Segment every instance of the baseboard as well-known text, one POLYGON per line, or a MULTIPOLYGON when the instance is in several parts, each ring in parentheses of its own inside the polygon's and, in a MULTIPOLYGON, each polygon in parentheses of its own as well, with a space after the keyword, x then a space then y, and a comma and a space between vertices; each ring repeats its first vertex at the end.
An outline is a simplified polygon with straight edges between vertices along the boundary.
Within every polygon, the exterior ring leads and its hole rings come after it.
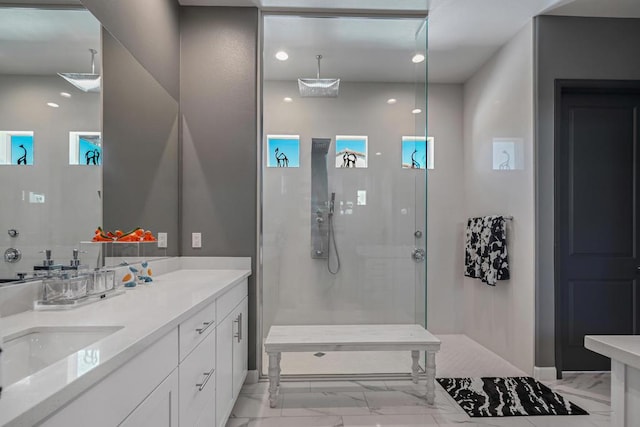
POLYGON ((258 371, 256 370, 249 370, 248 372, 244 383, 247 384, 253 384, 258 383, 259 379, 258 371))
POLYGON ((557 372, 555 367, 542 367, 534 366, 533 375, 534 378, 539 381, 553 381, 557 379, 557 372))

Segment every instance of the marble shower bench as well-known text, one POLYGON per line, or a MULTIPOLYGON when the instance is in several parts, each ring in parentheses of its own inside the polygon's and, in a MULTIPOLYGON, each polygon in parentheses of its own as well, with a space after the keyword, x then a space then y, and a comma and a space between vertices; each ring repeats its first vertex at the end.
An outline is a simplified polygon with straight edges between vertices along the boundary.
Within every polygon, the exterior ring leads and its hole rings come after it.
POLYGON ((440 349, 440 340, 421 326, 413 324, 399 324, 397 325, 309 325, 271 326, 265 342, 265 350, 269 357, 269 399, 271 407, 275 407, 277 403, 281 371, 280 364, 282 352, 380 351, 410 351, 412 359, 412 379, 414 383, 418 383, 418 363, 420 351, 426 351, 426 399, 429 404, 433 404, 435 397, 435 355, 440 349))

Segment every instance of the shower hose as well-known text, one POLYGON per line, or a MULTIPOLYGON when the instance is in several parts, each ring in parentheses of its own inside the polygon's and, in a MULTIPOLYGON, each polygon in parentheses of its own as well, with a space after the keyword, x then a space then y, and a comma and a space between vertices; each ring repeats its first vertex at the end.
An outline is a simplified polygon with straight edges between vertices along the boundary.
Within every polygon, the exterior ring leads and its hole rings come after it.
POLYGON ((333 223, 333 213, 330 213, 329 216, 328 250, 327 265, 328 271, 332 274, 337 274, 340 270, 340 259, 338 251, 333 223), (335 256, 337 263, 335 271, 331 269, 331 251, 332 241, 333 243, 333 247, 335 252, 335 256))

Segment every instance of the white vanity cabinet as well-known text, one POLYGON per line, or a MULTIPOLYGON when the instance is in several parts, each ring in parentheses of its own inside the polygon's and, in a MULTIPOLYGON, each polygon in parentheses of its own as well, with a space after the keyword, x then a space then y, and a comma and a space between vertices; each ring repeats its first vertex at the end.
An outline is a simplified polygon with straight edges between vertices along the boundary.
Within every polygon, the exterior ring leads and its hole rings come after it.
POLYGON ((216 426, 223 427, 228 419, 236 399, 247 375, 248 329, 247 324, 248 309, 247 288, 247 281, 230 290, 218 299, 216 305, 217 322, 216 339, 216 368, 217 372, 216 407, 216 426))
POLYGON ((223 294, 209 300, 207 304, 183 320, 158 340, 149 342, 144 350, 106 376, 86 391, 39 424, 46 427, 90 426, 95 427, 208 427, 219 426, 224 427, 247 374, 248 352, 248 336, 247 318, 248 314, 247 283, 245 278, 228 287, 223 294))
POLYGON ((129 426, 137 425, 128 420, 148 419, 144 415, 155 411, 161 405, 170 405, 162 413, 154 414, 159 424, 137 424, 142 425, 177 426, 174 414, 178 413, 178 391, 177 382, 172 378, 177 378, 178 354, 178 329, 174 327, 171 332, 165 335, 139 354, 40 424, 47 427, 89 426, 96 427, 114 427, 124 422, 129 426))

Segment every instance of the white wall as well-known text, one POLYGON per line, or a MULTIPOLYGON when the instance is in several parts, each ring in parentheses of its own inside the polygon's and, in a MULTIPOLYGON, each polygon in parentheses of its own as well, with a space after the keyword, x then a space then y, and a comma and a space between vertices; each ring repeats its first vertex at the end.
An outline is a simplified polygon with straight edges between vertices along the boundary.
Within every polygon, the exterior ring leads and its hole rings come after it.
MULTIPOLYGON (((465 210, 468 217, 495 214, 512 215, 514 220, 508 223, 508 245, 511 280, 499 281, 495 287, 488 286, 479 280, 464 277, 464 331, 468 336, 490 349, 529 374, 533 372, 534 356, 534 174, 533 147, 533 27, 531 22, 490 59, 464 86, 464 159, 465 181, 465 210), (516 141, 516 161, 519 170, 492 170, 492 146, 494 138, 509 138, 516 141)), ((460 232, 459 237, 463 242, 464 234, 460 232)))
MULTIPOLYGON (((417 226, 424 233, 425 200, 424 171, 400 169, 400 136, 419 134, 424 118, 410 114, 416 100, 416 87, 412 84, 342 83, 339 99, 303 99, 298 97, 295 82, 266 82, 264 88, 264 134, 299 134, 301 138, 301 167, 297 169, 265 168, 263 184, 264 228, 264 284, 265 332, 271 323, 336 323, 366 322, 373 323, 412 322, 424 317, 424 264, 416 265, 410 258, 412 248, 428 240, 428 277, 427 320, 429 329, 437 333, 461 332, 462 322, 458 305, 461 298, 462 249, 457 237, 463 218, 462 85, 433 85, 429 87, 428 134, 435 137, 435 170, 429 171, 428 228, 422 239, 414 241, 413 234, 417 226), (338 170, 329 162, 329 191, 336 191, 337 204, 355 200, 355 189, 367 189, 367 207, 356 206, 352 215, 336 213, 335 224, 343 270, 333 277, 326 270, 326 261, 310 259, 310 141, 313 136, 335 138, 336 134, 369 135, 369 168, 357 170, 338 170), (394 106, 385 103, 391 96, 399 100, 394 106), (281 102, 286 95, 295 101, 289 104, 281 102)), ((336 150, 333 141, 329 154, 336 150)))
POLYGON ((427 313, 427 325, 430 332, 443 334, 452 333, 461 333, 463 328, 462 298, 463 244, 458 237, 462 231, 464 219, 464 169, 463 146, 463 85, 446 84, 428 84, 428 135, 435 137, 435 169, 428 171, 428 218, 427 313))

